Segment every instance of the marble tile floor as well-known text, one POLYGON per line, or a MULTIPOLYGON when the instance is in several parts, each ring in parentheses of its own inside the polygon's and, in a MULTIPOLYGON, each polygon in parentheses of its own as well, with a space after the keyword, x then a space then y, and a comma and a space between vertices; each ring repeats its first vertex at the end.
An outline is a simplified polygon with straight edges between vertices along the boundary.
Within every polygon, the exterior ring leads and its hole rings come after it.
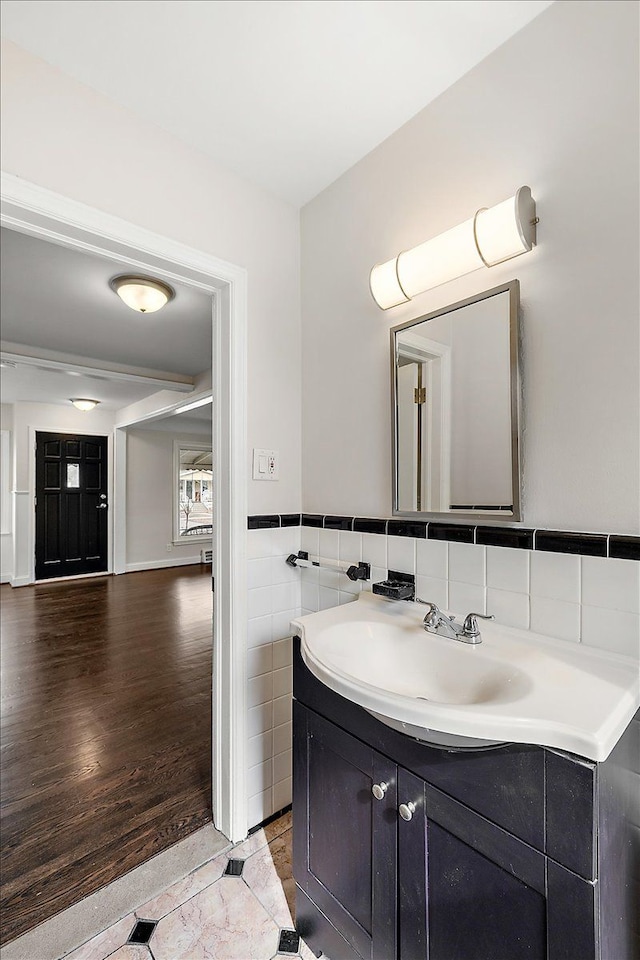
POLYGON ((292 930, 294 926, 294 883, 291 870, 291 814, 289 813, 239 844, 220 853, 168 887, 152 899, 136 908, 91 939, 64 955, 64 960, 206 960, 268 960, 296 956, 311 960, 315 956, 301 939, 296 953, 278 952, 281 930, 292 930), (138 919, 155 923, 147 944, 128 942, 138 919), (225 871, 229 859, 244 861, 241 876, 226 876, 225 871))

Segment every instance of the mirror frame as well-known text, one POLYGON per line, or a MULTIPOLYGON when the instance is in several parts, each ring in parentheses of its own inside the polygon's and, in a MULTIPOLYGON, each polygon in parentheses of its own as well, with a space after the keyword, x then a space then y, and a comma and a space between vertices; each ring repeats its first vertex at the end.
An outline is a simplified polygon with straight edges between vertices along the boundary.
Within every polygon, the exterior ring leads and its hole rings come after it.
POLYGON ((392 516, 413 519, 438 520, 442 522, 475 521, 476 524, 491 523, 507 524, 521 522, 520 445, 520 408, 521 374, 519 354, 519 325, 520 287, 518 279, 514 279, 498 286, 390 328, 392 452, 392 516), (510 365, 511 429, 511 453, 513 512, 501 517, 501 511, 443 512, 405 511, 398 509, 397 404, 397 377, 396 334, 423 322, 431 320, 502 293, 509 293, 509 343, 510 365))

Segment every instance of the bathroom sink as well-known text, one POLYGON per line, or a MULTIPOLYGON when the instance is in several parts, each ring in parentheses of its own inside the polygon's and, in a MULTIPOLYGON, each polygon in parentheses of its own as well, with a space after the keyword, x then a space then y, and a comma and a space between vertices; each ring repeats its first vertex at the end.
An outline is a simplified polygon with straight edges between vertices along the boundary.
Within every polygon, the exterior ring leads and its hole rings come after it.
POLYGON ((530 743, 563 749, 597 761, 605 760, 640 705, 640 678, 637 661, 494 623, 482 624, 482 644, 472 645, 428 633, 422 629, 425 608, 417 603, 387 600, 363 591, 357 601, 292 620, 292 631, 301 638, 301 654, 309 670, 331 689, 363 707, 386 724, 425 741, 444 747, 483 748, 506 742, 530 743))

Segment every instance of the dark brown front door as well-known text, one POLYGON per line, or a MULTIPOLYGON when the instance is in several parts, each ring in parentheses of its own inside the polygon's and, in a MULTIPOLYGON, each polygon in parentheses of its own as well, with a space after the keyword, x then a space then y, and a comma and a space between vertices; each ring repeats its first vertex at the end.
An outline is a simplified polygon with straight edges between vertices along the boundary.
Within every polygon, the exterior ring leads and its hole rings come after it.
POLYGON ((36 432, 36 580, 107 571, 108 522, 107 479, 107 437, 36 432))

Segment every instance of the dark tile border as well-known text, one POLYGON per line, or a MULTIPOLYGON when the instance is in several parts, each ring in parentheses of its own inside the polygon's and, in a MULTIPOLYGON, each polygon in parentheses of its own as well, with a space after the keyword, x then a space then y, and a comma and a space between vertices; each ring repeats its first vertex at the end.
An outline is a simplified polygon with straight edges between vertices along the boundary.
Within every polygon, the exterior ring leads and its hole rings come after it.
POLYGON ((475 534, 475 527, 467 524, 450 524, 436 522, 429 523, 428 532, 428 539, 441 540, 454 542, 473 543, 475 534))
POLYGON ((534 529, 516 529, 487 526, 478 526, 476 529, 475 542, 478 544, 532 550, 534 542, 534 529))
POLYGON ((424 521, 398 520, 395 519, 387 521, 387 534, 391 536, 425 539, 427 535, 427 523, 424 521))
POLYGON ((301 523, 301 513, 295 514, 288 514, 280 515, 280 525, 283 527, 299 526, 301 523))
POLYGON ((250 836, 259 830, 274 822, 287 813, 292 810, 292 804, 289 804, 283 808, 249 829, 247 834, 250 836))
POLYGON ((358 518, 354 518, 353 531, 358 532, 376 534, 386 534, 387 530, 387 519, 358 518))
POLYGON ((611 535, 609 539, 609 557, 640 561, 640 537, 611 535))
POLYGON ((607 557, 607 536, 577 533, 567 533, 559 531, 535 530, 535 550, 551 552, 603 557, 607 557))
POLYGON ((630 535, 600 534, 513 527, 485 524, 479 525, 424 521, 399 518, 367 518, 332 515, 288 513, 280 514, 250 515, 248 519, 248 530, 301 526, 374 534, 477 544, 511 548, 640 561, 640 537, 630 535))
POLYGON ((354 517, 337 516, 333 515, 324 516, 324 528, 327 529, 343 531, 351 531, 353 528, 354 517))
POLYGON ((323 526, 323 516, 315 514, 306 514, 302 513, 302 525, 317 528, 323 526))
POLYGON ((280 515, 254 515, 248 517, 248 529, 250 530, 274 528, 280 526, 280 515))

